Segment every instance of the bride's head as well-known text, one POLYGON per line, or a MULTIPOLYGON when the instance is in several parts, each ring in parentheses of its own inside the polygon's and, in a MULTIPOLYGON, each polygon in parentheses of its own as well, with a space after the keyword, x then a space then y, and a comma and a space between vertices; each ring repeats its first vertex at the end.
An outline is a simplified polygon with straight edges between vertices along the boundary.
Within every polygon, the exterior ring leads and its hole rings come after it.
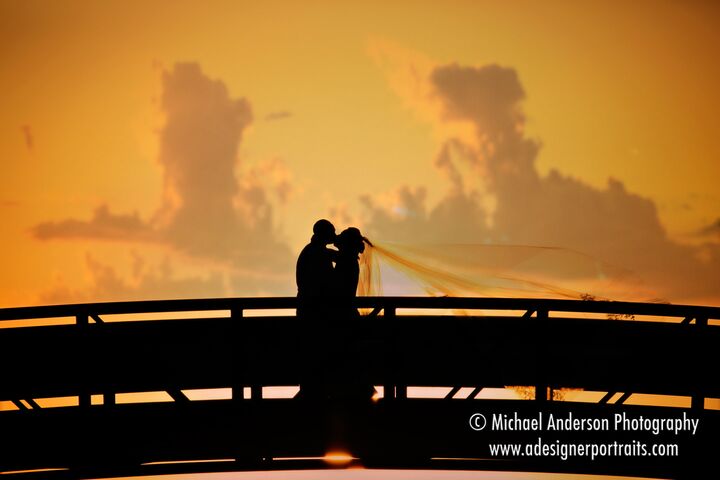
POLYGON ((369 242, 356 227, 349 227, 340 233, 335 240, 335 245, 339 250, 340 252, 347 253, 352 253, 359 254, 364 252, 365 248, 365 242, 369 242))

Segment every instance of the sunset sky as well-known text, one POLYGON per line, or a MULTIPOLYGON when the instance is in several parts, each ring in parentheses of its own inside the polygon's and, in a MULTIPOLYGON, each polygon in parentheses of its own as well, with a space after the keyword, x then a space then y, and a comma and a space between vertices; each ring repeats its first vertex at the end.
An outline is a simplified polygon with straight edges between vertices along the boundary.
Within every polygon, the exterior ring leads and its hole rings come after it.
MULTIPOLYGON (((720 305, 720 61, 720 3, 710 0, 548 1, 338 1, 0 0, 0 233, 0 307, 118 300, 295 295, 294 262, 316 219, 327 217, 341 230, 354 224, 377 243, 449 267, 462 264, 477 283, 493 282, 485 275, 528 275, 564 289, 620 299, 720 305), (554 247, 553 254, 534 255, 536 247, 554 247)), ((506 474, 458 472, 447 478, 510 478, 506 474)), ((286 478, 323 478, 296 472, 286 478)), ((270 478, 258 472, 241 478, 270 478)), ((390 478, 412 478, 405 471, 390 478)), ((351 478, 371 478, 356 471, 351 478)))
MULTIPOLYGON (((377 242, 558 246, 625 269, 640 280, 649 297, 675 302, 720 304, 720 145, 718 141, 720 8, 711 1, 557 2, 446 1, 349 2, 1 1, 0 6, 0 89, 3 106, 0 110, 0 209, 2 213, 0 306, 153 298, 294 295, 293 262, 317 218, 330 217, 340 229, 355 224, 377 242)), ((562 285, 587 292, 584 278, 561 279, 562 285)))

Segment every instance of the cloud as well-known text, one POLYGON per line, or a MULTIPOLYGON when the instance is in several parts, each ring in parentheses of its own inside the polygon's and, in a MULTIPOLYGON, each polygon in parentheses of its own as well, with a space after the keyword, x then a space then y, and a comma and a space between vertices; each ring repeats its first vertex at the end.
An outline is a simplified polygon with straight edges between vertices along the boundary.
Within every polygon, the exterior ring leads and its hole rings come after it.
POLYGON ((447 243, 484 242, 562 247, 587 253, 601 260, 623 266, 635 272, 663 297, 684 299, 720 297, 720 248, 710 245, 702 248, 682 245, 669 239, 658 217, 656 205, 652 200, 629 192, 620 180, 609 177, 606 187, 599 189, 554 170, 544 177, 536 169, 536 160, 541 148, 541 143, 524 135, 525 118, 522 108, 525 93, 515 69, 492 64, 480 67, 468 67, 451 64, 433 68, 425 79, 430 93, 422 101, 439 102, 442 107, 433 122, 470 122, 474 131, 474 139, 448 137, 441 143, 435 164, 450 184, 440 202, 430 207, 426 205, 424 188, 398 187, 395 200, 378 202, 368 197, 361 198, 367 215, 366 229, 370 235, 385 239, 447 243))
POLYGON ((475 126, 479 135, 496 135, 511 132, 519 132, 524 119, 519 103, 526 97, 515 70, 492 64, 480 68, 466 67, 453 64, 434 69, 430 75, 430 82, 434 89, 434 93, 444 106, 444 114, 451 119, 470 120, 475 126))
POLYGON ((716 237, 720 238, 720 217, 710 224, 704 227, 698 231, 698 235, 703 236, 716 237))
POLYGON ((172 71, 163 72, 161 107, 167 119, 160 135, 159 161, 164 173, 164 202, 154 220, 169 242, 191 253, 219 257, 226 257, 241 248, 250 248, 271 239, 270 224, 272 209, 259 192, 254 196, 252 206, 242 215, 235 207, 235 198, 241 194, 235 170, 239 145, 244 131, 252 122, 252 112, 248 101, 244 99, 231 99, 224 84, 210 79, 203 74, 197 64, 177 64, 172 71))
POLYGON ((288 203, 294 196, 297 190, 293 181, 293 174, 282 160, 278 158, 273 158, 269 160, 261 161, 247 169, 241 180, 240 186, 241 196, 246 198, 251 205, 254 197, 253 191, 261 190, 266 194, 268 192, 273 195, 279 204, 283 205, 288 203))
POLYGON ((38 298, 38 304, 53 304, 107 301, 125 301, 159 299, 196 298, 217 298, 231 296, 247 296, 249 291, 256 295, 292 295, 294 291, 285 274, 230 267, 218 264, 204 264, 202 274, 177 273, 178 258, 173 258, 173 254, 165 255, 159 263, 152 264, 134 250, 130 253, 130 259, 121 262, 128 266, 129 272, 124 273, 88 252, 85 256, 85 268, 87 277, 82 285, 73 288, 61 275, 56 279, 53 286, 41 292, 38 298))
POLYGON ((485 213, 476 197, 457 191, 451 191, 429 210, 426 202, 427 192, 424 187, 413 188, 408 186, 402 186, 391 196, 392 200, 379 203, 369 196, 359 198, 366 210, 367 216, 364 221, 366 234, 371 238, 376 238, 388 241, 411 243, 424 243, 449 242, 457 243, 486 241, 487 231, 485 220, 485 213))
POLYGON ((69 219, 57 222, 44 222, 32 227, 31 232, 35 237, 41 240, 65 238, 87 238, 105 240, 115 240, 120 239, 124 240, 145 241, 157 240, 157 234, 144 222, 140 218, 137 212, 130 214, 113 214, 107 205, 102 205, 95 210, 92 218, 88 221, 69 219))
POLYGON ((293 116, 292 112, 284 110, 280 111, 278 111, 269 113, 263 118, 267 121, 273 121, 285 119, 289 118, 293 116))
POLYGON ((219 297, 227 294, 222 275, 216 272, 209 275, 177 278, 170 263, 167 259, 157 268, 148 268, 144 259, 136 254, 133 255, 133 272, 130 278, 125 278, 112 267, 99 261, 90 254, 86 254, 85 263, 89 279, 88 285, 75 289, 67 286, 66 282, 59 280, 56 286, 40 294, 40 302, 44 304, 75 303, 87 302, 137 300, 184 298, 219 297))
POLYGON ((465 144, 474 145, 476 137, 473 124, 464 120, 453 119, 444 114, 442 101, 436 94, 435 90, 429 79, 437 65, 432 59, 425 55, 384 38, 374 37, 367 43, 367 53, 377 66, 382 70, 385 75, 389 86, 400 99, 405 107, 414 112, 419 118, 432 126, 432 133, 434 138, 440 142, 448 138, 456 138, 462 140, 465 144))
POLYGON ((99 207, 90 221, 68 219, 37 224, 31 231, 37 239, 86 238, 100 240, 146 241, 159 242, 196 257, 222 261, 232 265, 271 271, 285 271, 291 266, 289 249, 278 236, 273 223, 273 197, 285 202, 293 192, 290 173, 280 160, 252 167, 238 168, 238 154, 243 135, 254 119, 250 103, 244 98, 232 98, 223 82, 207 77, 196 63, 178 63, 171 70, 162 72, 162 93, 160 105, 166 121, 159 133, 159 161, 163 174, 163 202, 149 220, 141 220, 137 214, 113 214, 108 206, 99 207), (265 183, 266 176, 272 180, 265 183))

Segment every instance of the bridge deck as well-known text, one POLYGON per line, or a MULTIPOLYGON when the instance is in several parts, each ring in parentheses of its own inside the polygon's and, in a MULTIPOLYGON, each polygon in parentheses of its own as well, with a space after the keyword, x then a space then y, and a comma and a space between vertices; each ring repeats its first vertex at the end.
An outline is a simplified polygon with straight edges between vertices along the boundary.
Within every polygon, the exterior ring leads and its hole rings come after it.
MULTIPOLYGON (((74 324, 0 329, 0 364, 4 366, 0 391, 0 401, 13 401, 22 411, 0 412, 0 472, 61 468, 51 474, 70 479, 158 473, 333 467, 321 457, 334 448, 349 452, 365 467, 400 468, 448 468, 592 473, 676 477, 711 461, 718 448, 718 411, 704 409, 705 398, 720 398, 720 381, 712 368, 720 341, 719 308, 671 305, 519 299, 389 298, 360 298, 358 303, 374 313, 349 327, 337 328, 313 344, 334 363, 358 359, 367 382, 384 387, 384 398, 376 402, 324 402, 263 398, 263 387, 299 385, 307 368, 301 359, 308 357, 308 327, 294 317, 251 317, 250 311, 294 308, 295 298, 191 300, 74 305, 0 310, 0 321, 70 317, 74 324), (534 416, 537 412, 607 417, 619 412, 656 418, 691 414, 702 423, 697 435, 679 438, 681 456, 642 462, 619 458, 561 460, 547 457, 491 458, 487 442, 533 442, 538 432, 476 432, 468 427, 468 418, 475 412, 517 412, 534 416), (409 387, 470 387, 476 390, 511 385, 534 387, 536 401, 463 400, 407 398, 409 387), (637 393, 691 398, 692 409, 623 405, 624 400, 637 393), (563 387, 608 393, 599 404, 550 401, 546 391, 563 387), (174 402, 120 405, 115 401, 122 393, 167 391, 174 402), (190 401, 183 391, 226 388, 231 392, 228 400, 190 401), (50 397, 76 397, 78 407, 41 408, 37 400, 50 397), (180 312, 186 319, 146 320, 152 312, 180 312), (116 314, 136 314, 132 321, 107 321, 116 314), (93 405, 92 396, 102 396, 102 405, 93 405), (621 392, 623 396, 612 405, 608 399, 621 392), (200 310, 209 318, 194 318, 200 310), (604 319, 580 318, 592 314, 604 319)), ((552 441, 654 441, 653 436, 595 433, 590 437, 553 432, 552 441)), ((21 478, 51 472, 15 474, 21 478)))

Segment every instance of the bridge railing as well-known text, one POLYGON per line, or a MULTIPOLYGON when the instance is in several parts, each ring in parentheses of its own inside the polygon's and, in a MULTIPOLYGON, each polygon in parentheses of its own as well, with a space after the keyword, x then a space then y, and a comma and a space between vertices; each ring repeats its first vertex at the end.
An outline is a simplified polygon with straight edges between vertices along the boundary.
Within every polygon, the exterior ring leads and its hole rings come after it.
MULTIPOLYGON (((434 310, 442 309, 463 310, 524 311, 527 316, 546 316, 552 313, 592 313, 629 316, 636 315, 676 318, 686 323, 695 322, 706 325, 708 320, 720 320, 720 307, 655 303, 521 298, 426 297, 359 297, 356 301, 357 306, 391 313, 399 309, 434 310)), ((103 315, 230 310, 240 316, 244 310, 296 309, 297 297, 247 297, 240 298, 190 299, 112 302, 22 307, 0 309, 0 321, 63 317, 75 317, 80 324, 86 323, 86 319, 103 315)))
MULTIPOLYGON (((488 298, 411 297, 369 297, 357 299, 357 306, 371 312, 358 323, 347 345, 328 345, 328 363, 339 363, 346 354, 361 359, 369 382, 382 386, 387 400, 406 398, 408 386, 471 387, 475 390, 512 385, 534 387, 537 401, 548 401, 547 389, 570 388, 607 392, 605 403, 612 395, 640 393, 691 397, 695 408, 703 408, 705 397, 720 398, 720 386, 713 365, 720 338, 720 307, 621 302, 488 298), (615 321, 566 318, 575 314, 598 314, 615 321), (678 319, 674 323, 630 320, 636 316, 678 319), (418 312, 442 314, 421 316, 418 312)), ((24 408, 37 406, 33 399, 77 395, 81 407, 90 406, 92 395, 102 395, 104 405, 113 404, 117 394, 128 392, 167 391, 177 401, 187 401, 182 390, 230 388, 234 399, 260 399, 263 386, 300 385, 305 373, 303 359, 309 355, 306 328, 295 316, 252 317, 255 312, 295 309, 296 298, 232 298, 101 303, 0 309, 0 322, 67 317, 74 319, 74 325, 0 329, 0 363, 4 369, 0 390, 0 400, 9 400, 24 408), (150 314, 173 312, 187 319, 153 320, 150 314), (133 321, 106 321, 109 316, 131 314, 133 321)))

